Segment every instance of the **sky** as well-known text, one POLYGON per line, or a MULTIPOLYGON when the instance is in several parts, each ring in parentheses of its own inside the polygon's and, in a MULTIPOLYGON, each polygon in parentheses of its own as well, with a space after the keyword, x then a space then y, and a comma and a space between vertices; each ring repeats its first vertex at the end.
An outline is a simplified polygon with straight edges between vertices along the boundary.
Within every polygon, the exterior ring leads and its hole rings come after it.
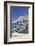
POLYGON ((16 7, 10 7, 10 16, 12 20, 13 21, 14 21, 20 16, 26 16, 27 15, 28 17, 28 12, 29 8, 27 7, 18 7, 14 6, 16 7))

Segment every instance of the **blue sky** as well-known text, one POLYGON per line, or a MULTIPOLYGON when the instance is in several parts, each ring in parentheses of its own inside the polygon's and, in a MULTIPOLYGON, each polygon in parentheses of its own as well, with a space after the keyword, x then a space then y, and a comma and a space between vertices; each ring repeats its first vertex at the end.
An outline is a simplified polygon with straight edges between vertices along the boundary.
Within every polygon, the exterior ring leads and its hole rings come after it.
POLYGON ((30 8, 26 7, 10 7, 10 15, 12 20, 14 21, 20 16, 26 16, 27 15, 28 17, 28 9, 30 8))

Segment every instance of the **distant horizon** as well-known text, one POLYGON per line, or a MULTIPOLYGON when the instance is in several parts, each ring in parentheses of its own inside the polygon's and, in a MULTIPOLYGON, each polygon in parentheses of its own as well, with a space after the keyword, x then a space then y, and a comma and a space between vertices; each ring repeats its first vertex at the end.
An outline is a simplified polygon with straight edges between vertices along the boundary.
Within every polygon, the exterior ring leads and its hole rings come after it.
POLYGON ((22 7, 23 8, 19 7, 21 8, 17 7, 10 7, 10 16, 12 21, 14 21, 20 16, 28 16, 28 12, 29 8, 28 8, 24 7, 26 8, 22 7))
POLYGON ((15 22, 20 21, 20 17, 23 18, 23 17, 27 20, 29 19, 24 17, 29 17, 27 16, 20 16, 14 21, 10 21, 13 23, 17 23, 15 22))

